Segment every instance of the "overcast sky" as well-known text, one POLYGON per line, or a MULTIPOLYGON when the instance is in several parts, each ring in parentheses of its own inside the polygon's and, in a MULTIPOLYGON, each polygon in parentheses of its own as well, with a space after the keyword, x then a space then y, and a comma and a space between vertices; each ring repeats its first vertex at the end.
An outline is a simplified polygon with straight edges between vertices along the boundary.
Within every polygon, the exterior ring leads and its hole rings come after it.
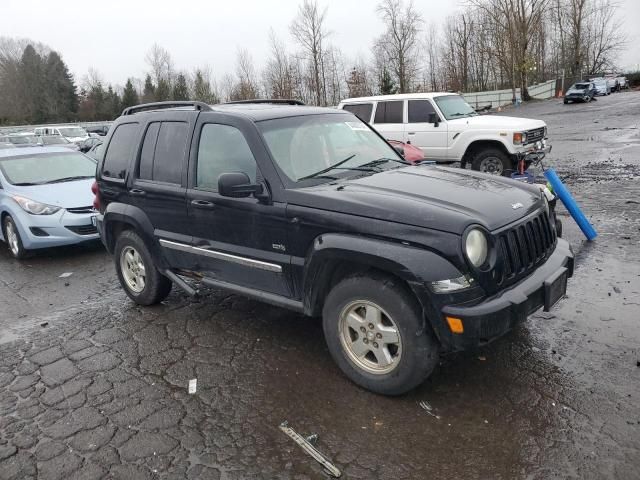
MULTIPOLYGON (((171 53, 176 69, 190 71, 197 66, 208 64, 216 77, 233 71, 237 47, 248 49, 257 65, 261 66, 268 52, 269 29, 273 28, 279 37, 291 44, 288 27, 302 0, 121 0, 83 1, 0 0, 0 35, 29 38, 44 43, 61 53, 77 80, 81 81, 90 67, 97 69, 108 83, 123 84, 129 76, 142 77, 148 68, 144 61, 145 54, 155 41, 171 53)), ((347 59, 360 55, 367 56, 374 37, 382 31, 382 25, 375 11, 378 0, 320 0, 321 4, 328 6, 327 26, 331 33, 330 41, 339 48, 347 59)), ((640 0, 620 0, 625 29, 632 41, 619 60, 620 66, 631 67, 640 64, 640 50, 636 46, 640 38, 640 0)), ((459 0, 415 0, 416 6, 426 21, 442 25, 447 17, 456 11, 463 2, 459 0)))

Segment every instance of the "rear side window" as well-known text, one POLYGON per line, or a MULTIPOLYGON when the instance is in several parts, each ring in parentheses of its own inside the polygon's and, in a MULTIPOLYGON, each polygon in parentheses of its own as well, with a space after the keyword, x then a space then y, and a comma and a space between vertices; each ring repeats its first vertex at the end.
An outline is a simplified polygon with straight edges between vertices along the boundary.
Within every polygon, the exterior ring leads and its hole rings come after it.
POLYGON ((378 102, 376 110, 374 123, 378 124, 389 123, 403 123, 403 101, 386 101, 382 102, 378 102))
POLYGON ((213 191, 218 191, 218 178, 221 173, 242 172, 247 173, 252 183, 256 182, 256 162, 248 144, 242 132, 233 126, 218 124, 205 124, 202 129, 198 150, 196 182, 195 187, 213 191))
POLYGON ((408 103, 408 123, 428 123, 430 115, 435 113, 435 109, 429 100, 409 100, 408 103))
POLYGON ((124 179, 131 155, 133 151, 135 141, 138 128, 138 123, 128 123, 119 125, 113 134, 106 153, 103 166, 103 176, 118 179, 124 179))
POLYGON ((363 104, 354 104, 344 105, 343 109, 352 113, 360 119, 365 122, 370 122, 373 105, 372 103, 367 103, 363 104))
POLYGON ((155 122, 148 125, 144 140, 140 157, 138 178, 158 182, 177 184, 181 183, 183 165, 188 133, 188 124, 184 122, 155 122))

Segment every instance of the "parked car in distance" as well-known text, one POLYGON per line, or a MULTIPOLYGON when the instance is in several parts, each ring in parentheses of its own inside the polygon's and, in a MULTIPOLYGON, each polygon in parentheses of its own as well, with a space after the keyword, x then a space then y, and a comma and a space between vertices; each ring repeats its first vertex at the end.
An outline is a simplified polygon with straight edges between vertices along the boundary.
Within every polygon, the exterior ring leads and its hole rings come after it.
POLYGON ((79 144, 79 150, 84 153, 88 152, 95 145, 103 143, 104 139, 100 137, 90 137, 85 140, 79 144))
POLYGON ((401 394, 421 383, 439 363, 440 353, 474 348, 502 335, 543 306, 547 311, 565 294, 567 278, 573 273, 573 256, 569 244, 557 236, 553 212, 539 187, 458 168, 408 164, 374 129, 346 110, 283 104, 273 101, 209 106, 200 102, 166 102, 127 108, 110 130, 94 184, 98 228, 107 250, 113 254, 116 273, 125 292, 136 304, 151 305, 166 299, 174 283, 190 295, 197 293, 184 277, 322 319, 325 338, 332 356, 347 377, 363 387, 382 394, 401 394))
POLYGON ((17 147, 13 144, 8 142, 2 142, 0 139, 0 149, 6 149, 15 148, 17 147))
POLYGON ((605 78, 609 87, 611 92, 618 92, 620 87, 619 82, 615 76, 607 76, 605 78))
POLYGON ((619 90, 620 90, 629 88, 629 84, 625 76, 616 77, 617 82, 618 80, 619 90))
POLYGON ((611 91, 610 87, 606 79, 602 78, 593 78, 595 79, 591 79, 591 81, 595 86, 597 93, 597 95, 610 95, 611 91))
POLYGON ((56 145, 73 150, 79 150, 79 146, 75 143, 72 143, 65 138, 61 136, 55 135, 46 135, 37 137, 37 145, 41 146, 45 146, 56 145))
POLYGON ((38 127, 34 129, 35 136, 61 136, 71 143, 78 144, 90 137, 89 136, 86 130, 81 127, 72 125, 68 126, 44 127, 38 127))
POLYGON ((0 142, 5 143, 10 143, 18 147, 25 147, 34 146, 37 142, 36 137, 31 133, 12 133, 14 134, 4 135, 0 136, 0 142))
POLYGON ((106 136, 109 130, 109 125, 91 125, 93 126, 89 126, 85 127, 85 129, 89 134, 94 133, 98 135, 103 137, 106 136))
POLYGON ((412 163, 414 163, 425 160, 425 158, 423 150, 408 143, 400 142, 396 140, 387 140, 389 144, 393 146, 396 151, 402 155, 404 159, 412 163))
POLYGON ((95 144, 86 154, 90 157, 96 160, 100 159, 102 154, 104 151, 104 142, 100 142, 102 143, 95 144))
POLYGON ((11 150, 0 150, 0 210, 1 226, 0 239, 7 244, 12 255, 18 259, 26 257, 32 250, 50 247, 75 244, 99 238, 94 222, 95 212, 92 206, 91 186, 95 176, 96 162, 81 153, 60 147, 31 147, 11 150))
POLYGON ((569 88, 565 94, 564 99, 564 104, 568 104, 570 102, 589 102, 593 100, 597 93, 596 85, 592 82, 579 82, 574 84, 569 88))
POLYGON ((546 140, 547 127, 545 121, 494 115, 479 115, 460 95, 449 93, 420 93, 343 99, 338 108, 349 111, 371 125, 385 138, 411 144, 422 149, 426 159, 438 162, 459 162, 464 169, 469 164, 473 169, 488 173, 508 175, 516 169, 517 161, 523 153, 538 152, 542 157, 549 149, 546 140))

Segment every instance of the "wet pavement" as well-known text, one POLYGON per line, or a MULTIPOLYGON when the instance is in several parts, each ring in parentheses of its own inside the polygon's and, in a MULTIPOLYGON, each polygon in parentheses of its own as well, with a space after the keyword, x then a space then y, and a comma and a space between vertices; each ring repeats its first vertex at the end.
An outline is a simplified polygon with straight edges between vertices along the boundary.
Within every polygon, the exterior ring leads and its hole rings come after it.
POLYGON ((601 235, 589 244, 563 211, 566 237, 577 251, 577 269, 569 284, 567 297, 550 313, 539 312, 509 335, 478 351, 445 357, 431 379, 410 394, 397 398, 383 398, 356 387, 337 370, 325 346, 320 321, 219 291, 193 303, 177 290, 159 307, 141 308, 130 302, 116 281, 111 258, 97 245, 46 251, 24 262, 13 261, 3 247, 0 255, 0 479, 151 478, 256 479, 260 478, 327 479, 320 466, 277 428, 284 419, 301 434, 319 434, 318 446, 343 472, 343 479, 391 478, 538 479, 557 478, 640 478, 640 187, 639 92, 615 94, 586 105, 564 105, 556 99, 502 112, 544 119, 548 124, 554 150, 546 163, 557 167, 601 235), (186 386, 197 377, 197 392, 189 396, 186 386), (432 407, 433 416, 418 405, 424 400, 432 407))

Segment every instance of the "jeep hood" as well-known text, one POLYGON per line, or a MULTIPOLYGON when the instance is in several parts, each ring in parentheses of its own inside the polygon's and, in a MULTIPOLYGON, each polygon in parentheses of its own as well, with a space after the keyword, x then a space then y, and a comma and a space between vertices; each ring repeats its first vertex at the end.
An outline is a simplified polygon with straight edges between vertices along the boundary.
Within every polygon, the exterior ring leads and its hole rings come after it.
POLYGON ((539 188, 502 177, 445 167, 423 166, 410 166, 347 180, 289 191, 289 203, 296 205, 429 228, 461 235, 469 224, 479 224, 492 231, 513 222, 542 207, 542 202, 539 188))
POLYGON ((455 119, 447 121, 450 126, 456 126, 464 128, 493 129, 503 129, 506 131, 521 131, 543 127, 546 125, 544 121, 532 119, 516 117, 492 115, 479 115, 475 116, 455 119))

